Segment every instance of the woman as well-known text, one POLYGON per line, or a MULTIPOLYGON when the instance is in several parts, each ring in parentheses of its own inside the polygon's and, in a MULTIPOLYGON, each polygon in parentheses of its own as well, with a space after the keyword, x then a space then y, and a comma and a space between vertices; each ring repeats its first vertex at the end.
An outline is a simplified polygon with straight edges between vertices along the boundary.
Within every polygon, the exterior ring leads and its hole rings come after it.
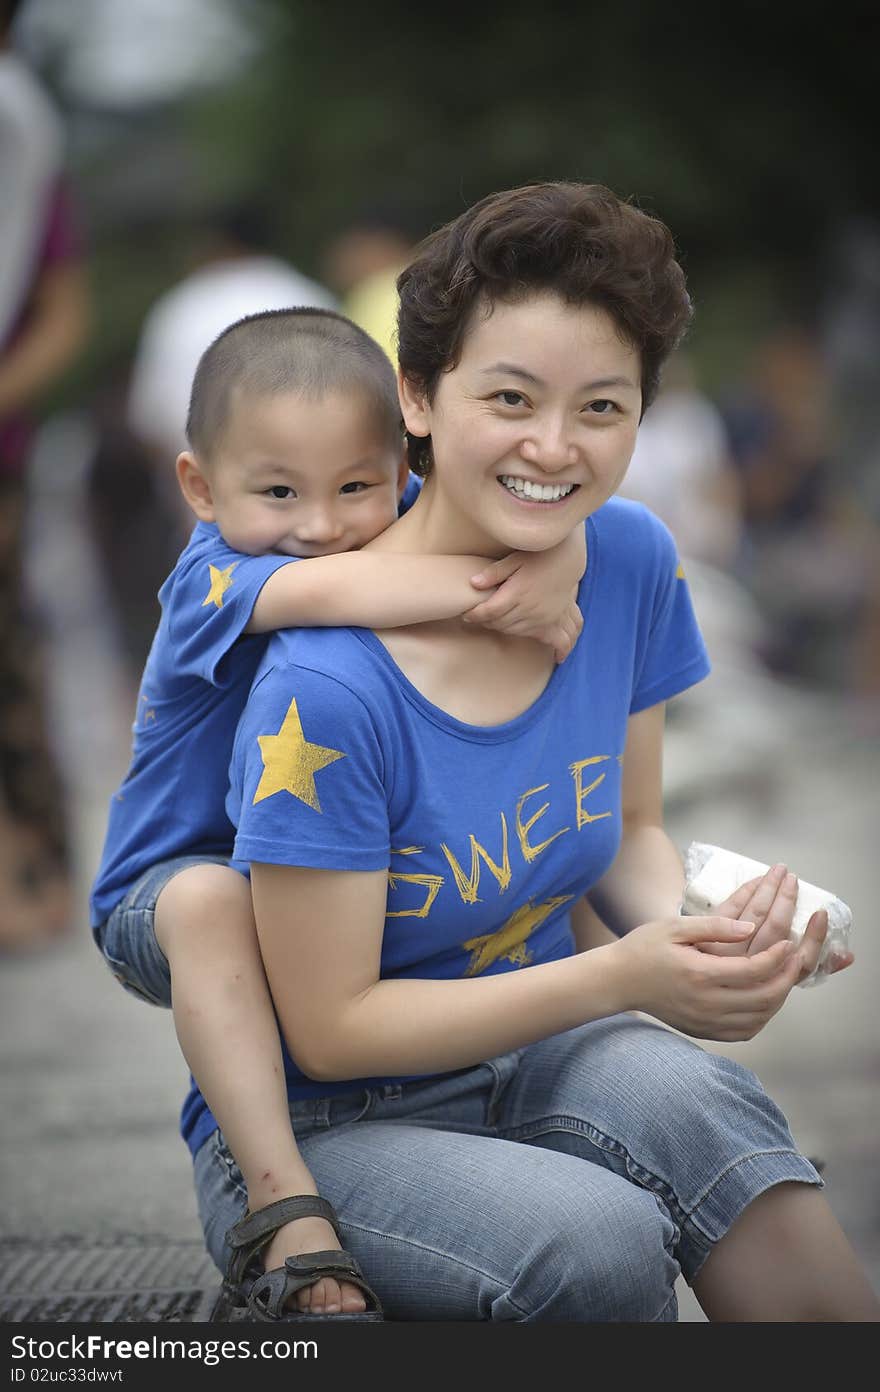
MULTIPOLYGON (((236 742, 230 799, 239 861, 249 862, 261 945, 286 1044, 292 1118, 306 1158, 392 1319, 533 1321, 675 1320, 678 1270, 683 1270, 710 1319, 876 1319, 876 1301, 783 1118, 748 1071, 629 1011, 638 1010, 693 1036, 728 1040, 753 1037, 815 963, 827 924, 816 915, 799 950, 785 942, 797 883, 779 866, 710 919, 679 919, 683 869, 662 825, 661 748, 664 702, 709 669, 669 533, 640 506, 613 500, 664 361, 685 328, 690 307, 667 229, 598 186, 541 185, 492 196, 428 239, 399 280, 401 396, 412 461, 427 476, 420 502, 373 544, 377 549, 502 555, 548 549, 586 521, 587 567, 579 595, 585 633, 560 668, 532 641, 455 622, 377 633, 330 629, 277 635, 254 685, 236 742), (577 953, 572 934, 586 923, 576 906, 584 893, 620 937, 577 953)), ((224 1236, 245 1207, 240 1178, 202 1100, 193 1094, 184 1112, 208 1246, 221 1268, 230 1259, 224 1236)))

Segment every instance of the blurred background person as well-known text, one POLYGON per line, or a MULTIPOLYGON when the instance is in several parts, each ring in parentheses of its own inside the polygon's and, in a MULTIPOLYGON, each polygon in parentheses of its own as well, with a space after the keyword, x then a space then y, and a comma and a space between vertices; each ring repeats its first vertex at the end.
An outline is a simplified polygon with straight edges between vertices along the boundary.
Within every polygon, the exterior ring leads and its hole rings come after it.
POLYGON ((709 396, 698 388, 693 360, 680 349, 668 363, 658 397, 647 411, 639 428, 636 447, 620 494, 640 500, 665 521, 677 541, 682 557, 729 571, 735 564, 741 543, 742 518, 740 482, 731 457, 724 420, 709 396))
POLYGON ((397 277, 407 264, 419 238, 415 229, 415 220, 393 205, 376 203, 356 215, 331 239, 323 254, 326 279, 340 297, 340 309, 381 345, 396 368, 397 362, 396 324, 398 304, 397 277))
POLYGON ((880 529, 858 497, 851 475, 840 460, 832 412, 832 382, 825 348, 817 333, 797 324, 779 324, 756 343, 742 380, 721 399, 733 459, 740 476, 745 532, 737 569, 761 608, 767 624, 762 656, 772 670, 781 676, 867 700, 880 698, 880 529))
POLYGON ((0 307, 0 948, 20 947, 48 940, 68 926, 71 914, 69 847, 66 796, 47 719, 44 652, 36 613, 26 597, 23 565, 28 466, 35 430, 35 407, 70 365, 86 337, 88 296, 81 243, 76 228, 64 168, 61 124, 39 83, 11 47, 11 23, 19 6, 11 0, 0 0, 0 307))
POLYGON ((178 453, 186 447, 185 425, 193 376, 201 354, 224 328, 247 314, 300 305, 337 308, 335 298, 326 288, 303 274, 271 248, 271 237, 264 207, 256 201, 241 201, 222 208, 205 220, 196 238, 193 264, 184 278, 160 295, 145 317, 135 352, 127 403, 127 424, 138 441, 151 453, 170 516, 176 522, 176 552, 184 545, 192 528, 192 516, 182 499, 173 468, 178 453))
POLYGON ((764 639, 764 624, 757 604, 737 572, 745 532, 740 481, 731 453, 725 421, 711 397, 698 385, 696 365, 689 351, 679 349, 666 366, 660 392, 641 422, 632 461, 619 492, 644 504, 664 520, 675 538, 702 630, 714 667, 707 681, 670 704, 664 768, 666 796, 693 796, 700 788, 764 783, 770 753, 780 735, 779 720, 773 718, 766 668, 759 655, 764 639))

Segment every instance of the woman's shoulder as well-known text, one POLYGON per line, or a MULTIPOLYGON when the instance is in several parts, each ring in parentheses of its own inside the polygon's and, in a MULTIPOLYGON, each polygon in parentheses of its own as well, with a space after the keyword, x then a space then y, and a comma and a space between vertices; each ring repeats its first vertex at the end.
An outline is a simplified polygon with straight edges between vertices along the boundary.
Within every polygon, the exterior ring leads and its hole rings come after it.
POLYGON ((678 565, 677 545, 666 524, 641 502, 614 496, 594 513, 588 521, 588 544, 591 530, 603 562, 614 562, 624 564, 628 570, 655 575, 678 565))
POLYGON ((369 712, 389 705, 389 688, 394 686, 388 679, 387 665, 378 660, 365 630, 351 627, 281 629, 271 635, 253 683, 251 701, 257 694, 260 687, 290 685, 337 712, 357 707, 369 712))

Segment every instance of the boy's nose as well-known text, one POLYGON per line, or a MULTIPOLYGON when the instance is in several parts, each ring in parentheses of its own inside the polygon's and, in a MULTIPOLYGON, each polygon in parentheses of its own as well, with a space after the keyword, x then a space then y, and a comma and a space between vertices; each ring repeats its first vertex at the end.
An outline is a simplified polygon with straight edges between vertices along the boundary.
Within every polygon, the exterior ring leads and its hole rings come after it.
POLYGON ((326 545, 342 536, 343 526, 331 509, 312 509, 304 516, 297 518, 296 535, 300 541, 326 545))

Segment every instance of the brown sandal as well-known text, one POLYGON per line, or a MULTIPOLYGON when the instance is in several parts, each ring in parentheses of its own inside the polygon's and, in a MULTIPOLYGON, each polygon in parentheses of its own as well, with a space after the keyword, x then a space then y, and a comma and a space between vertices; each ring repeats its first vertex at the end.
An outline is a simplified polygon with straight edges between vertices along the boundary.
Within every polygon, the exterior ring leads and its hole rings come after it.
POLYGON ((312 1216, 326 1219, 342 1241, 335 1209, 326 1199, 312 1195, 298 1195, 277 1201, 253 1213, 248 1213, 227 1232, 227 1241, 234 1250, 218 1301, 211 1318, 213 1322, 259 1321, 264 1322, 380 1322, 384 1316, 379 1298, 367 1283, 355 1258, 345 1250, 331 1250, 288 1256, 283 1267, 264 1272, 256 1260, 279 1228, 296 1219, 312 1216), (315 1314, 288 1307, 290 1299, 300 1290, 311 1286, 324 1277, 333 1277, 359 1287, 367 1302, 366 1310, 355 1313, 315 1314))

